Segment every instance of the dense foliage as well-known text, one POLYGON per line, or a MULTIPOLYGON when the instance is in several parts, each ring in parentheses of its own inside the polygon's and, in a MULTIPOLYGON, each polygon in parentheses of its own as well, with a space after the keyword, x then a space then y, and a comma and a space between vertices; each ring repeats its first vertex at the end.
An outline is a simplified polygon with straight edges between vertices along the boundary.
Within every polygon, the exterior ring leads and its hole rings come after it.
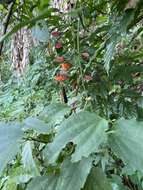
POLYGON ((0 17, 2 22, 7 14, 10 4, 13 4, 12 14, 9 21, 9 27, 6 33, 0 39, 0 43, 4 45, 0 63, 1 78, 0 101, 0 189, 5 190, 107 190, 143 190, 143 184, 143 106, 142 102, 143 92, 143 66, 142 62, 143 56, 142 48, 143 30, 143 5, 142 0, 91 0, 75 1, 69 10, 65 11, 60 11, 52 7, 49 0, 29 0, 21 1, 17 0, 15 1, 0 1, 0 6, 1 12, 0 17), (27 67, 25 73, 20 77, 16 77, 11 69, 10 48, 11 36, 23 27, 27 27, 31 29, 33 38, 36 40, 36 44, 32 46, 30 57, 30 63, 27 67))

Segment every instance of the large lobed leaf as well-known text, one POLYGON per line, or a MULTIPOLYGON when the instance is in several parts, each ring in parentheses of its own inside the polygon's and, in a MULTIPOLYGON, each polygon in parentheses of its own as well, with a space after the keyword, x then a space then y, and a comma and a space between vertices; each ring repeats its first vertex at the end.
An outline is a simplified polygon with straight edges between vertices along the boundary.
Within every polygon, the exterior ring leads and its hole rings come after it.
POLYGON ((45 107, 43 111, 40 115, 39 117, 42 119, 44 119, 46 121, 51 123, 52 124, 59 124, 64 118, 65 114, 68 114, 70 111, 70 107, 65 104, 57 103, 53 103, 49 105, 50 106, 45 107))
POLYGON ((59 126, 56 137, 52 143, 48 145, 45 151, 48 157, 50 163, 54 163, 62 149, 65 147, 68 142, 73 142, 76 146, 75 151, 72 156, 72 161, 75 162, 79 161, 83 157, 87 157, 92 153, 98 151, 99 146, 104 142, 106 141, 106 134, 105 132, 108 127, 108 124, 106 120, 100 117, 93 113, 87 112, 80 112, 80 113, 73 115, 62 123, 61 126, 59 126))
POLYGON ((92 169, 90 174, 87 179, 86 183, 83 189, 84 190, 112 190, 112 189, 111 185, 103 172, 100 168, 97 167, 92 169))
POLYGON ((92 166, 92 163, 90 158, 86 159, 83 159, 82 161, 75 163, 71 163, 69 159, 65 160, 61 169, 61 173, 58 175, 54 175, 38 177, 33 179, 28 186, 27 190, 67 190, 80 190, 84 185, 86 181, 88 175, 92 166))
POLYGON ((50 125, 47 123, 46 123, 43 121, 35 117, 29 117, 25 119, 24 124, 24 129, 26 130, 30 129, 34 130, 38 133, 50 133, 51 131, 51 125, 50 125))
POLYGON ((65 114, 69 113, 70 111, 70 107, 64 104, 56 103, 55 104, 51 104, 44 109, 40 115, 39 118, 35 117, 29 117, 25 119, 24 124, 24 128, 25 130, 30 129, 32 129, 39 133, 51 133, 53 127, 60 123, 64 118, 65 114))
POLYGON ((6 167, 7 163, 13 159, 19 150, 19 142, 22 138, 23 137, 23 133, 19 124, 7 124, 1 123, 0 126, 0 172, 2 172, 5 167, 6 167))
POLYGON ((135 170, 139 170, 143 171, 143 128, 143 122, 136 121, 135 119, 128 120, 122 119, 121 119, 117 121, 114 127, 114 131, 113 133, 109 135, 109 143, 112 149, 118 157, 120 157, 124 162, 128 166, 132 169, 135 170))

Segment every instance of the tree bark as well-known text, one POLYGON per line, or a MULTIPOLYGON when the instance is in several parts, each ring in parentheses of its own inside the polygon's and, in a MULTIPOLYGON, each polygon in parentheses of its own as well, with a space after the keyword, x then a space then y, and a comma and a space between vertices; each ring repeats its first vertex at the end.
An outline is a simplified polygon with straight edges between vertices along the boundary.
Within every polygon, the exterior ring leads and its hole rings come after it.
POLYGON ((29 58, 30 52, 31 46, 32 48, 33 41, 31 33, 31 31, 26 27, 21 29, 16 33, 14 34, 12 38, 11 49, 12 67, 13 71, 14 69, 14 74, 16 78, 19 78, 24 72, 26 67, 29 63, 29 58))

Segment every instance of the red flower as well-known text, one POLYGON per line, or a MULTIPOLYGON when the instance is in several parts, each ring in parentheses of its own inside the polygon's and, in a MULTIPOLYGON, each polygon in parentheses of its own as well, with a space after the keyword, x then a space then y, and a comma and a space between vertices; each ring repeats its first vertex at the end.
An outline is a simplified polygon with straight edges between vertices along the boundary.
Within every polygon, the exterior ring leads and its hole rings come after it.
POLYGON ((57 31, 53 31, 52 33, 51 31, 51 35, 54 37, 57 37, 61 34, 57 31))
POLYGON ((62 46, 61 42, 57 42, 55 45, 56 50, 57 49, 61 49, 62 47, 62 46))
POLYGON ((68 79, 68 76, 63 74, 58 74, 55 76, 55 80, 58 81, 64 81, 68 79))
POLYGON ((62 63, 61 66, 64 71, 67 71, 73 66, 69 63, 62 63))
POLYGON ((56 62, 59 63, 64 62, 64 57, 62 56, 57 56, 55 59, 56 62))

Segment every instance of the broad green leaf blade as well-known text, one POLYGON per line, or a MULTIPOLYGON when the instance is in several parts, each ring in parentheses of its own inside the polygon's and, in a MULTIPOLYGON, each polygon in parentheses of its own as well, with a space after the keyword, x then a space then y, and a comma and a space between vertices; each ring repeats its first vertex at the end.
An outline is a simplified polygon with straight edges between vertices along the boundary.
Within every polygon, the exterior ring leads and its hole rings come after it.
POLYGON ((48 190, 49 187, 49 190, 51 190, 55 189, 55 184, 54 186, 56 179, 57 181, 57 177, 55 175, 55 179, 54 177, 49 177, 49 178, 46 176, 40 176, 42 177, 37 177, 32 180, 29 184, 26 190, 43 190, 47 189, 48 190), (54 179, 54 184, 53 185, 53 181, 54 179), (52 183, 49 183, 50 182, 52 183))
POLYGON ((41 177, 38 177, 32 180, 30 184, 28 186, 27 190, 49 190, 73 190, 74 187, 74 190, 80 190, 84 185, 86 181, 88 175, 92 166, 92 162, 90 158, 87 159, 83 159, 82 161, 75 163, 71 163, 70 160, 65 160, 61 169, 61 173, 58 175, 53 175, 41 177))
POLYGON ((59 127, 54 141, 50 144, 49 144, 45 150, 46 153, 50 163, 54 163, 62 149, 65 147, 68 142, 73 142, 76 146, 74 154, 72 156, 72 161, 75 162, 79 161, 83 157, 87 157, 92 153, 98 151, 99 146, 104 142, 106 141, 106 137, 105 130, 107 129, 108 125, 107 121, 93 113, 87 112, 80 112, 80 113, 73 115, 62 123, 59 127))
POLYGON ((24 122, 24 129, 32 129, 39 133, 50 133, 51 131, 51 125, 50 125, 47 123, 46 123, 43 121, 35 117, 36 118, 32 117, 28 117, 30 118, 26 118, 24 122))
POLYGON ((53 128, 54 127, 61 122, 64 118, 65 114, 69 113, 70 111, 70 107, 64 104, 56 103, 55 104, 51 104, 44 109, 41 113, 39 117, 39 118, 34 117, 30 117, 26 119, 25 118, 24 125, 24 129, 32 129, 39 133, 51 133, 53 128))
POLYGON ((21 130, 21 126, 18 124, 14 124, 15 123, 11 124, 0 124, 0 174, 6 166, 8 162, 12 160, 15 156, 19 150, 19 141, 22 139, 23 135, 23 131, 21 130))
POLYGON ((125 187, 123 183, 122 179, 123 181, 122 176, 114 175, 112 175, 112 178, 110 180, 112 187, 113 190, 129 190, 129 189, 126 185, 125 187))
POLYGON ((22 156, 22 162, 24 167, 26 171, 32 174, 34 175, 32 176, 39 176, 40 174, 39 170, 34 160, 32 153, 31 143, 29 142, 27 142, 24 147, 23 149, 22 156))
POLYGON ((44 111, 41 113, 39 117, 47 122, 48 122, 53 125, 59 124, 64 118, 66 113, 67 115, 70 111, 71 110, 70 107, 64 104, 58 103, 54 103, 52 104, 48 105, 50 106, 45 107, 44 111))
POLYGON ((91 171, 91 172, 88 177, 84 188, 82 189, 85 190, 112 190, 111 184, 109 182, 105 175, 101 169, 96 167, 95 169, 94 167, 91 171))
POLYGON ((84 185, 86 181, 87 177, 89 174, 92 166, 92 162, 91 158, 84 158, 79 162, 75 163, 71 163, 71 161, 70 160, 66 160, 63 165, 61 172, 61 175, 58 182, 58 186, 61 187, 56 189, 57 190, 61 190, 65 189, 69 190, 73 190, 73 186, 74 188, 74 190, 78 190, 82 188, 83 188, 84 185))
POLYGON ((114 153, 120 158, 124 161, 124 163, 132 169, 135 170, 139 170, 143 171, 143 128, 143 122, 136 121, 135 119, 128 120, 122 119, 121 119, 117 121, 114 127, 114 131, 115 130, 112 134, 109 135, 109 143, 114 153))

